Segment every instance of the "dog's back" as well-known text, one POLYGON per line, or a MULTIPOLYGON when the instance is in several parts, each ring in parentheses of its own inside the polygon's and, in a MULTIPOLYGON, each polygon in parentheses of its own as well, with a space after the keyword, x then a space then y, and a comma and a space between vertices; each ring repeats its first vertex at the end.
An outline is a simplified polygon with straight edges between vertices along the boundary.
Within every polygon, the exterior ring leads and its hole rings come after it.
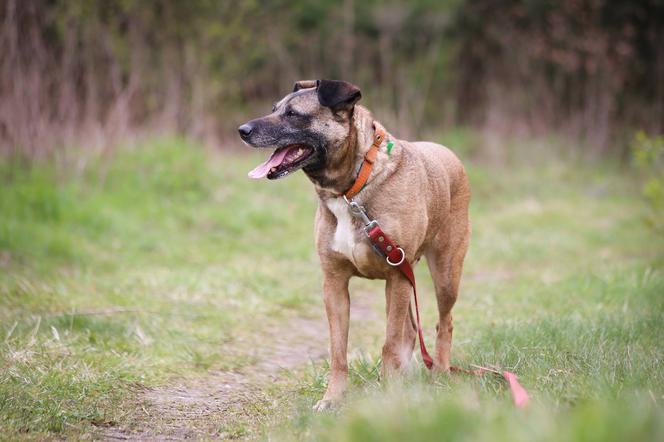
POLYGON ((442 168, 449 180, 450 194, 451 197, 460 196, 469 199, 470 195, 470 188, 466 172, 464 166, 454 152, 445 146, 436 143, 420 141, 421 142, 411 142, 411 146, 415 147, 430 175, 439 176, 439 169, 442 168))

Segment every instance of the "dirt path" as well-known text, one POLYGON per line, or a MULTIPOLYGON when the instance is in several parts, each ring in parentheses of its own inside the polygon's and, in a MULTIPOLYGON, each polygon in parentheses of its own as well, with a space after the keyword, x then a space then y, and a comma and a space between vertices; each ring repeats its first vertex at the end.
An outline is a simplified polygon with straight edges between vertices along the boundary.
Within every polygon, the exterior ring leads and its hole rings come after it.
MULTIPOLYGON (((327 322, 322 315, 314 318, 291 317, 286 323, 267 329, 257 361, 250 370, 209 372, 205 375, 191 379, 174 379, 167 385, 145 389, 139 405, 129 426, 104 428, 91 436, 96 439, 113 440, 149 440, 220 439, 236 438, 241 435, 234 432, 231 424, 244 416, 258 414, 257 405, 267 400, 262 388, 270 382, 279 382, 285 370, 298 369, 313 361, 320 361, 327 357, 327 322)), ((375 296, 357 296, 352 302, 351 323, 378 319, 374 309, 369 303, 375 296)))

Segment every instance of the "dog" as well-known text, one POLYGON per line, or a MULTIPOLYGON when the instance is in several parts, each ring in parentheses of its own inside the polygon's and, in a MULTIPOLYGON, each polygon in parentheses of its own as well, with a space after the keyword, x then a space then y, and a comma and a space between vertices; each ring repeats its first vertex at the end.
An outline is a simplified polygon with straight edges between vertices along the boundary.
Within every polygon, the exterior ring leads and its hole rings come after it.
POLYGON ((382 377, 404 370, 411 359, 417 336, 417 327, 410 304, 412 286, 405 276, 374 251, 362 230, 363 222, 352 216, 345 194, 356 181, 377 133, 384 134, 365 186, 352 198, 380 223, 382 230, 400 245, 408 262, 414 264, 424 255, 434 283, 439 314, 433 368, 443 372, 449 371, 453 328, 451 312, 457 298, 462 269, 471 234, 469 218, 470 187, 464 167, 455 154, 447 148, 431 142, 411 142, 395 138, 374 118, 369 110, 357 103, 361 97, 361 90, 351 83, 335 80, 308 80, 296 82, 293 91, 275 104, 270 114, 250 121, 238 127, 242 141, 255 148, 274 149, 270 157, 248 174, 253 178, 280 179, 302 169, 314 185, 319 201, 315 219, 315 239, 323 275, 323 298, 329 327, 330 347, 330 370, 326 392, 313 408, 320 411, 337 405, 342 399, 347 386, 347 347, 350 301, 348 285, 353 276, 386 280, 386 335, 382 351, 382 377))

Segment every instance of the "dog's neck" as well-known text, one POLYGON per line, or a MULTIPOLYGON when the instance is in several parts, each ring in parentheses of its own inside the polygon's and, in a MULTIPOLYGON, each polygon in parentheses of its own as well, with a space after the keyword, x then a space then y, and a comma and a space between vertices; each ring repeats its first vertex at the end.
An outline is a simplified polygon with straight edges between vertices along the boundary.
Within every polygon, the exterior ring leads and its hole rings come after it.
MULTIPOLYGON (((364 160, 364 156, 372 144, 375 130, 373 117, 367 109, 361 106, 356 106, 350 121, 348 135, 339 146, 332 148, 341 155, 329 155, 326 162, 325 166, 314 171, 306 171, 306 173, 315 186, 316 192, 321 200, 339 197, 353 185, 360 167, 364 160)), ((376 170, 381 167, 377 163, 376 170)), ((370 176, 369 184, 372 178, 370 176)))

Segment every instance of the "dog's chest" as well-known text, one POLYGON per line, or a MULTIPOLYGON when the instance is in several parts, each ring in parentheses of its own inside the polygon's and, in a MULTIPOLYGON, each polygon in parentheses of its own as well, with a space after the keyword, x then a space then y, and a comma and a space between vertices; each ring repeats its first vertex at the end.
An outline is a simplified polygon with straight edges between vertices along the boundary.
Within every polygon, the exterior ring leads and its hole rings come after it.
POLYGON ((345 201, 340 197, 327 200, 326 204, 329 209, 334 215, 337 221, 332 244, 332 249, 337 252, 347 257, 351 262, 355 262, 355 258, 354 253, 355 249, 358 244, 357 232, 352 220, 352 216, 345 201))

